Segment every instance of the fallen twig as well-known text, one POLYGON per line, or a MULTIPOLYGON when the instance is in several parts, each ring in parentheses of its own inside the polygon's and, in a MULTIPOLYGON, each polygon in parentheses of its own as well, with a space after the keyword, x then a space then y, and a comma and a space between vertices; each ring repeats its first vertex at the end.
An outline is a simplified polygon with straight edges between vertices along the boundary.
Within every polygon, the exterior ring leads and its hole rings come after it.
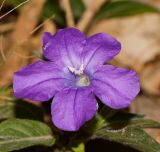
POLYGON ((85 31, 87 27, 88 27, 97 11, 98 11, 105 2, 107 2, 107 0, 96 0, 98 1, 94 1, 90 6, 89 5, 86 11, 84 13, 81 19, 80 20, 77 25, 77 28, 81 30, 81 31, 85 31))
POLYGON ((3 49, 3 35, 1 35, 0 38, 1 39, 0 42, 0 51, 2 58, 5 63, 6 59, 3 49))
POLYGON ((2 9, 5 2, 5 0, 3 0, 0 7, 0 11, 2 9))
POLYGON ((31 35, 37 31, 39 29, 46 23, 50 20, 54 18, 55 16, 55 14, 52 15, 52 16, 48 18, 42 23, 35 28, 30 32, 31 35))
MULTIPOLYGON (((16 9, 28 2, 31 0, 27 0, 23 2, 18 5, 12 9, 1 16, 0 15, 0 19, 1 19, 6 16, 12 12, 16 9)), ((3 7, 3 5, 0 6, 3 7)), ((3 4, 3 3, 2 2, 2 4, 3 4)))
POLYGON ((12 33, 11 38, 11 45, 7 45, 9 46, 9 49, 6 50, 10 50, 7 54, 7 62, 4 62, 6 63, 2 65, 0 71, 4 71, 0 73, 1 80, 0 78, 0 86, 8 85, 12 81, 13 73, 18 70, 21 66, 25 65, 27 61, 25 60, 17 54, 14 53, 16 47, 16 52, 21 52, 23 56, 27 56, 31 54, 30 53, 27 49, 26 51, 26 47, 28 47, 31 45, 26 44, 26 46, 23 45, 23 48, 21 45, 26 43, 23 42, 27 42, 28 38, 31 36, 31 32, 33 31, 39 20, 40 15, 44 4, 45 0, 32 0, 22 8, 20 15, 18 18, 15 28, 15 31, 12 33), (17 47, 20 46, 22 47, 17 47))
POLYGON ((0 24, 0 33, 5 33, 10 31, 14 29, 15 25, 15 22, 11 22, 11 23, 0 24))
POLYGON ((68 27, 74 27, 75 25, 73 15, 70 4, 69 0, 62 0, 62 5, 65 12, 66 19, 68 27))

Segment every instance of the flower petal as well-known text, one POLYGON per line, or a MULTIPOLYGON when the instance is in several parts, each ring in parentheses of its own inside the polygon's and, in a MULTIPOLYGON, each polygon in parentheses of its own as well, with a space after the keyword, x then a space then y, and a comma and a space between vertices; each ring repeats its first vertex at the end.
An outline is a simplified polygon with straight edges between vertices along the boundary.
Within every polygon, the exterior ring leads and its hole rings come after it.
POLYGON ((91 74, 100 66, 102 65, 107 61, 111 60, 114 56, 118 54, 121 48, 121 44, 115 39, 109 35, 104 33, 98 33, 100 34, 96 34, 88 38, 86 42, 85 48, 84 48, 82 56, 83 56, 83 63, 85 68, 86 66, 86 71, 87 71, 91 74))
POLYGON ((80 89, 68 89, 63 91, 56 94, 52 103, 51 112, 52 110, 52 119, 54 124, 59 128, 63 130, 70 131, 75 131, 79 129, 84 123, 92 118, 96 112, 97 106, 96 100, 93 94, 90 90, 91 89, 78 88, 80 89))
POLYGON ((38 61, 23 68, 19 71, 14 74, 14 95, 18 98, 26 98, 32 100, 42 101, 49 100, 55 93, 55 92, 60 90, 66 85, 70 85, 70 75, 64 72, 63 73, 63 69, 58 69, 53 63, 41 61, 38 61))
POLYGON ((109 65, 103 65, 100 69, 95 72, 92 78, 92 84, 94 87, 94 93, 100 98, 103 103, 114 109, 119 109, 123 108, 128 107, 134 98, 136 97, 140 90, 140 87, 138 77, 135 71, 122 68, 117 68, 113 66, 109 65))
POLYGON ((71 66, 75 68, 79 68, 81 63, 81 60, 80 55, 83 49, 86 37, 85 36, 85 35, 78 30, 74 28, 68 28, 59 30, 58 31, 54 37, 49 41, 45 47, 43 47, 44 52, 44 56, 48 59, 58 64, 62 65, 62 64, 68 67, 69 66, 71 66))
POLYGON ((47 47, 47 42, 48 44, 50 40, 51 41, 54 37, 50 34, 52 33, 46 32, 44 32, 43 37, 42 44, 43 42, 43 48, 47 47))

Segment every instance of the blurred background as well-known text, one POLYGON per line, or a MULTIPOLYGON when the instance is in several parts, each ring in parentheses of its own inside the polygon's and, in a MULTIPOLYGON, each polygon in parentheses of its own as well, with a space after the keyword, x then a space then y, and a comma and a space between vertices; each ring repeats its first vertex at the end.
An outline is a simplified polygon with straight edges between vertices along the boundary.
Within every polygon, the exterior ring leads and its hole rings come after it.
MULTIPOLYGON (((143 114, 155 120, 160 121, 160 13, 160 0, 96 0, 25 0, 0 0, 0 109, 4 102, 13 98, 12 89, 12 83, 13 73, 23 66, 33 62, 42 58, 42 38, 43 32, 50 32, 54 34, 57 29, 69 26, 76 27, 88 35, 91 35, 100 32, 105 32, 110 34, 117 38, 122 43, 122 51, 111 63, 117 66, 122 66, 136 70, 139 75, 141 84, 141 92, 130 107, 128 111, 135 113, 143 114)), ((160 130, 148 130, 146 131, 160 143, 160 130)), ((0 115, 4 115, 9 111, 3 111, 0 115)))

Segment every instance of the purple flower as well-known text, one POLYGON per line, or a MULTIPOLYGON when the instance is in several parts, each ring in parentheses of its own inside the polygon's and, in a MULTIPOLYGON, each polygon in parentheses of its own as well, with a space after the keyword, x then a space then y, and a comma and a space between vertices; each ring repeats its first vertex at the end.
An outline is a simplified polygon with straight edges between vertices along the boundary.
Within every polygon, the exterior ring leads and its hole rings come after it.
POLYGON ((92 118, 96 112, 97 108, 98 108, 95 96, 96 96, 106 105, 114 109, 119 109, 127 107, 136 96, 140 89, 138 77, 135 71, 122 68, 117 68, 111 65, 104 65, 105 62, 110 60, 119 53, 121 46, 118 41, 109 35, 102 33, 96 34, 90 37, 87 37, 77 29, 73 28, 60 29, 54 36, 49 33, 44 33, 43 40, 43 55, 49 61, 38 61, 23 68, 14 74, 14 93, 17 98, 24 98, 37 101, 46 101, 54 97, 51 107, 52 119, 54 124, 60 129, 68 131, 77 131, 84 123, 92 118))

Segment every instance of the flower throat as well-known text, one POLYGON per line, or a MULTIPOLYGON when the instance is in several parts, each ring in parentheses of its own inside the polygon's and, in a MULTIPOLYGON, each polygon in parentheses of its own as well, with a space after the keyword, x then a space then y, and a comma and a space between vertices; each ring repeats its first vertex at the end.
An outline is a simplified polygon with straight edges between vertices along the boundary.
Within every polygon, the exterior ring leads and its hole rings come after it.
POLYGON ((69 71, 74 74, 76 75, 76 86, 82 87, 87 86, 91 85, 90 84, 90 81, 88 76, 84 73, 84 65, 82 64, 79 69, 79 70, 76 69, 70 66, 68 66, 69 71))

